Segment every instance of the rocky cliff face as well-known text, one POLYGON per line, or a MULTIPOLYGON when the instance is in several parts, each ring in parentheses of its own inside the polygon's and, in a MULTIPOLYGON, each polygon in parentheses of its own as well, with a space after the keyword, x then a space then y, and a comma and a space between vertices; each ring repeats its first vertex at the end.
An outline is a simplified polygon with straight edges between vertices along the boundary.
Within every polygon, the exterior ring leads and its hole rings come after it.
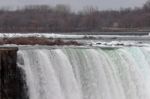
POLYGON ((27 99, 26 91, 25 90, 23 78, 21 70, 19 67, 18 68, 16 62, 17 56, 17 52, 18 48, 12 48, 0 47, 0 99, 27 99))

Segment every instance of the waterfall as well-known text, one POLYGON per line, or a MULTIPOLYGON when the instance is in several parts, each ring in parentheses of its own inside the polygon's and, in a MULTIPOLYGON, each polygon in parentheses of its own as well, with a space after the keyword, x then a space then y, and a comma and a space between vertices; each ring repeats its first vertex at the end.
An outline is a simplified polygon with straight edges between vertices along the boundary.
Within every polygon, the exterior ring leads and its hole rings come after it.
POLYGON ((25 80, 28 90, 29 99, 150 99, 150 47, 126 47, 124 48, 109 48, 111 49, 105 48, 73 48, 51 49, 37 49, 19 50, 18 55, 18 66, 22 68, 24 72, 25 76, 25 80))

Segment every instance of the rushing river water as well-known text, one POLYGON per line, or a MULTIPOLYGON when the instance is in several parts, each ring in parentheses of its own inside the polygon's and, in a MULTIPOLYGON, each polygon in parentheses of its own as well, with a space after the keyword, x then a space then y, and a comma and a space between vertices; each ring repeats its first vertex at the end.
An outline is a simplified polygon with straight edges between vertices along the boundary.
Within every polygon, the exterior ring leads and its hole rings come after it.
POLYGON ((18 66, 22 68, 25 74, 25 81, 27 85, 28 89, 28 94, 30 99, 150 99, 150 47, 124 47, 120 48, 89 48, 85 49, 79 48, 72 48, 44 49, 30 49, 26 50, 20 49, 18 53, 18 66))

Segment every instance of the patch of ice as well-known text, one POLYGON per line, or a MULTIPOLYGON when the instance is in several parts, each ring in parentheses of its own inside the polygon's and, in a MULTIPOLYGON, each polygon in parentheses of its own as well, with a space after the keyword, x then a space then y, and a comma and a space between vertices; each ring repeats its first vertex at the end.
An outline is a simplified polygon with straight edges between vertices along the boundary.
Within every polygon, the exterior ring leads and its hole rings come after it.
POLYGON ((77 39, 82 38, 84 38, 85 35, 64 35, 60 34, 48 33, 0 33, 0 38, 9 38, 22 37, 39 37, 52 38, 63 38, 61 39, 66 38, 79 38, 77 39))

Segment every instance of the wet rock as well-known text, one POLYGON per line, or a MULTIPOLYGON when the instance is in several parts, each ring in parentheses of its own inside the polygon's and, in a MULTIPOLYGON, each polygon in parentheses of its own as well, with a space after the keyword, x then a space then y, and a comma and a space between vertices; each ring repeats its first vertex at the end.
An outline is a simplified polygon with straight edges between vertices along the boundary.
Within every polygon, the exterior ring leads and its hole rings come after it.
POLYGON ((4 48, 0 47, 0 95, 1 99, 28 99, 26 92, 25 86, 23 78, 23 75, 21 69, 17 67, 16 61, 17 57, 17 50, 19 49, 10 47, 4 48))

